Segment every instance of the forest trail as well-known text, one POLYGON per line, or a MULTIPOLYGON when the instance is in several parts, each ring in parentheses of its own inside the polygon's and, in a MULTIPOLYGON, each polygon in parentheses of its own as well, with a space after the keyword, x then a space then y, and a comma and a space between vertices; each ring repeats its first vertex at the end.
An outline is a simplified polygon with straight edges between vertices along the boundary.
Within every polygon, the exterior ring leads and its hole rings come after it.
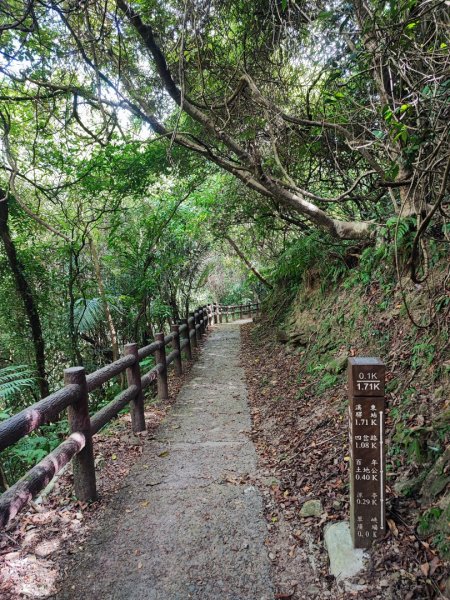
POLYGON ((193 368, 191 378, 181 391, 174 407, 154 439, 148 442, 140 459, 125 481, 123 487, 103 516, 81 554, 75 557, 69 567, 69 575, 55 599, 95 598, 99 600, 271 600, 274 596, 269 560, 264 543, 266 530, 261 497, 256 487, 243 482, 248 474, 254 474, 257 468, 257 455, 249 435, 251 426, 244 372, 239 362, 240 322, 216 326, 207 340, 200 358, 193 368))

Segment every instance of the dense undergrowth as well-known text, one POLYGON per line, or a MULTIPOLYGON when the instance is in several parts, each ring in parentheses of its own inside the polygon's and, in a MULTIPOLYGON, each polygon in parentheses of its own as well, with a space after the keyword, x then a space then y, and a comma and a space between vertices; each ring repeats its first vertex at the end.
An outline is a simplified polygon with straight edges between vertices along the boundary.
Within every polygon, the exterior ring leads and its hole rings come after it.
POLYGON ((374 248, 365 249, 342 245, 331 249, 314 238, 297 241, 288 251, 289 259, 275 272, 276 286, 266 302, 266 316, 271 326, 276 326, 278 341, 284 343, 288 352, 298 356, 299 367, 297 399, 300 404, 313 393, 325 402, 332 397, 339 397, 339 415, 346 420, 345 372, 348 355, 379 356, 387 365, 387 480, 390 508, 394 513, 403 500, 412 499, 413 514, 409 515, 420 538, 431 542, 443 556, 450 557, 449 497, 448 486, 450 479, 450 376, 448 264, 436 243, 430 250, 431 274, 423 284, 414 284, 400 265, 410 243, 407 225, 384 230, 385 239, 374 248))

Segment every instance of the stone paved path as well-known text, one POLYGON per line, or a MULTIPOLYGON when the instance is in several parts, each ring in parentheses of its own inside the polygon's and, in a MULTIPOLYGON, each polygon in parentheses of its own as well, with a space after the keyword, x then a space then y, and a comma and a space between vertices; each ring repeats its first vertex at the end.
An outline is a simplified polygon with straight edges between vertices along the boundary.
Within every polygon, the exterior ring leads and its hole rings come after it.
POLYGON ((239 365, 240 332, 238 323, 217 327, 207 340, 201 358, 192 369, 192 378, 183 388, 169 417, 158 431, 157 439, 147 443, 143 454, 86 546, 81 561, 70 568, 75 574, 65 582, 64 591, 56 596, 57 600, 86 598, 92 600, 274 600, 269 561, 264 543, 266 527, 262 513, 262 501, 257 488, 235 481, 242 475, 255 472, 257 459, 254 447, 248 435, 251 427, 243 369, 239 365))

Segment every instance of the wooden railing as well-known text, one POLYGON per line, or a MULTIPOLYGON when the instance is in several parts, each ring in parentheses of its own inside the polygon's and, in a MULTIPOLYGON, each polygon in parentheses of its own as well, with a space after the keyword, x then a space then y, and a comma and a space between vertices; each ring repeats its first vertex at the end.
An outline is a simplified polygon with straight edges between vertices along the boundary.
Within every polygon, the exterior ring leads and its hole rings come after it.
POLYGON ((202 337, 212 325, 238 317, 251 316, 259 310, 259 304, 253 304, 222 306, 217 304, 200 307, 178 325, 172 325, 170 334, 156 333, 154 342, 139 349, 136 343, 125 344, 123 355, 120 359, 88 375, 83 367, 72 367, 64 371, 64 387, 6 420, 0 424, 0 451, 12 445, 44 424, 58 417, 61 412, 67 408, 70 436, 0 497, 0 526, 4 526, 33 498, 49 483, 57 472, 73 459, 73 470, 75 494, 80 501, 92 501, 97 497, 93 442, 93 436, 123 409, 129 403, 133 432, 145 431, 144 400, 143 393, 156 379, 158 398, 165 401, 168 397, 167 368, 173 363, 176 375, 182 375, 182 351, 188 360, 192 360, 192 347, 197 347, 202 337), (99 388, 108 381, 125 371, 128 387, 94 415, 89 415, 89 393, 99 388), (155 366, 142 376, 139 362, 151 355, 155 356, 155 366), (172 351, 166 354, 166 346, 172 351))

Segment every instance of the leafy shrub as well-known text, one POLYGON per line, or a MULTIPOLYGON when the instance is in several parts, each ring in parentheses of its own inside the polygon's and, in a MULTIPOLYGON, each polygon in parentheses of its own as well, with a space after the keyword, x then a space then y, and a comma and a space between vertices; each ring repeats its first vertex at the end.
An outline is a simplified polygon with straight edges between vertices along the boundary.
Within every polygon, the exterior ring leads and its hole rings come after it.
POLYGON ((320 274, 320 281, 325 286, 336 282, 347 272, 349 267, 346 261, 346 252, 349 247, 348 243, 343 242, 339 244, 327 240, 323 233, 315 232, 309 235, 305 235, 291 242, 280 256, 272 276, 277 284, 287 284, 293 292, 314 272, 320 274))
POLYGON ((15 444, 2 452, 2 467, 7 480, 10 486, 21 477, 31 468, 39 462, 48 454, 57 447, 66 436, 68 432, 68 425, 66 419, 56 423, 45 425, 40 427, 39 432, 35 432, 21 439, 15 444))

